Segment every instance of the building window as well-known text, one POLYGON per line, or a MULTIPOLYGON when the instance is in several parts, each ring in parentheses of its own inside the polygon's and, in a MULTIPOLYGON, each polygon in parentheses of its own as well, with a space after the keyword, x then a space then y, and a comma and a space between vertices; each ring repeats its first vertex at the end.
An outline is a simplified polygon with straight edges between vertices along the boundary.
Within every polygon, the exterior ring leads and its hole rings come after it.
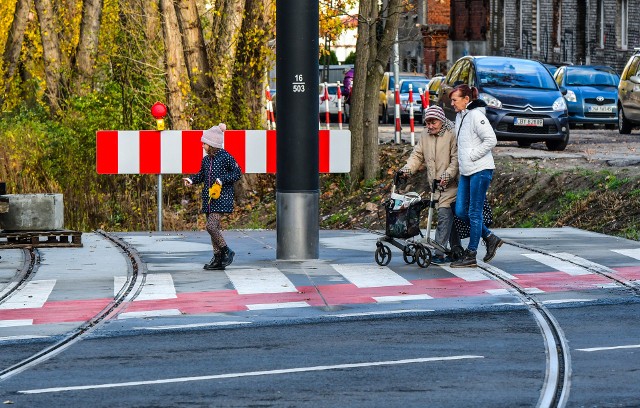
POLYGON ((604 48, 605 44, 605 37, 604 18, 605 16, 603 0, 598 0, 597 7, 597 22, 598 32, 599 44, 600 48, 604 48))
POLYGON ((628 0, 618 0, 618 6, 617 8, 618 12, 616 24, 617 44, 619 48, 626 50, 628 45, 628 0))

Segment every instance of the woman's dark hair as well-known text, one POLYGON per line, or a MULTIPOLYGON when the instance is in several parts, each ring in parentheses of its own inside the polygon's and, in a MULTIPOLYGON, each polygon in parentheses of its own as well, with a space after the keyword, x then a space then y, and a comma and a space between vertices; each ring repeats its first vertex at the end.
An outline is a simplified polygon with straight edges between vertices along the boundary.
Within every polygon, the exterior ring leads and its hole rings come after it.
POLYGON ((449 96, 451 99, 451 95, 455 92, 460 92, 461 96, 463 97, 468 96, 471 102, 472 101, 479 98, 478 97, 478 89, 475 87, 470 87, 466 84, 460 84, 455 87, 451 92, 450 90, 449 96))

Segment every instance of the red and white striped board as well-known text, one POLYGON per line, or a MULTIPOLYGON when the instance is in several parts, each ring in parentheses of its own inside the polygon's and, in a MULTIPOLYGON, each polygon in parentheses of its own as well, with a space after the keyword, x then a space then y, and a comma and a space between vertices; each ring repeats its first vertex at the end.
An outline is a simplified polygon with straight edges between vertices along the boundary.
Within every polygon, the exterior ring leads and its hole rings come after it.
MULTIPOLYGON (((98 174, 191 174, 199 172, 203 152, 201 140, 203 130, 191 130, 185 131, 170 130, 166 131, 97 131, 96 136, 96 169, 98 174)), ((224 147, 236 160, 244 173, 276 173, 276 130, 227 130, 224 134, 224 147)), ((350 171, 351 136, 349 130, 319 130, 319 173, 345 173, 350 171)))

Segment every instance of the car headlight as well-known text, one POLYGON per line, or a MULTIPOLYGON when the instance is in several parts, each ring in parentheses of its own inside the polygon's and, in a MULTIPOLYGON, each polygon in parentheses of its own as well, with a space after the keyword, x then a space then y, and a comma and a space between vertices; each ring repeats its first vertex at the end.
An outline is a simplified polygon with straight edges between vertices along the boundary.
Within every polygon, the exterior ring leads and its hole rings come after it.
POLYGON ((480 93, 479 95, 479 99, 483 100, 488 106, 499 109, 502 108, 502 104, 500 100, 486 93, 480 93))
POLYGON ((565 99, 570 102, 575 102, 577 101, 575 93, 571 90, 567 90, 567 92, 564 96, 565 99))
POLYGON ((564 96, 560 96, 562 97, 557 98, 553 104, 552 107, 554 111, 563 111, 567 110, 567 105, 566 105, 564 96))

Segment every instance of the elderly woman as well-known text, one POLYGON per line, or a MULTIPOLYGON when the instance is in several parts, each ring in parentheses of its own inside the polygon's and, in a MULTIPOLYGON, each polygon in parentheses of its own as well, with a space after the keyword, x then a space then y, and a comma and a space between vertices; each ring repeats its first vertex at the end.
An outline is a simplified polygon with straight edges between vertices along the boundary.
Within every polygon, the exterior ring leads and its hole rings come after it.
POLYGON ((489 230, 483 221, 483 207, 495 167, 491 150, 497 143, 495 132, 485 114, 486 103, 478 99, 478 92, 476 88, 463 84, 454 88, 450 93, 451 104, 457 113, 455 126, 458 144, 458 157, 460 177, 455 208, 455 215, 470 225, 470 236, 468 246, 460 260, 451 263, 450 267, 477 267, 476 255, 481 236, 486 246, 486 254, 483 260, 488 263, 495 255, 497 249, 502 245, 503 241, 489 230))
MULTIPOLYGON (((438 218, 435 240, 445 249, 450 240, 453 223, 453 212, 450 204, 455 201, 457 188, 458 162, 457 144, 454 132, 454 124, 446 118, 443 110, 438 106, 431 106, 424 110, 423 116, 425 123, 425 127, 405 166, 400 170, 405 174, 412 174, 422 167, 426 167, 429 184, 433 180, 440 179, 439 186, 441 193, 437 204, 438 218)), ((442 251, 436 249, 432 262, 438 264, 452 262, 442 251)), ((451 242, 451 248, 458 243, 451 242)))

